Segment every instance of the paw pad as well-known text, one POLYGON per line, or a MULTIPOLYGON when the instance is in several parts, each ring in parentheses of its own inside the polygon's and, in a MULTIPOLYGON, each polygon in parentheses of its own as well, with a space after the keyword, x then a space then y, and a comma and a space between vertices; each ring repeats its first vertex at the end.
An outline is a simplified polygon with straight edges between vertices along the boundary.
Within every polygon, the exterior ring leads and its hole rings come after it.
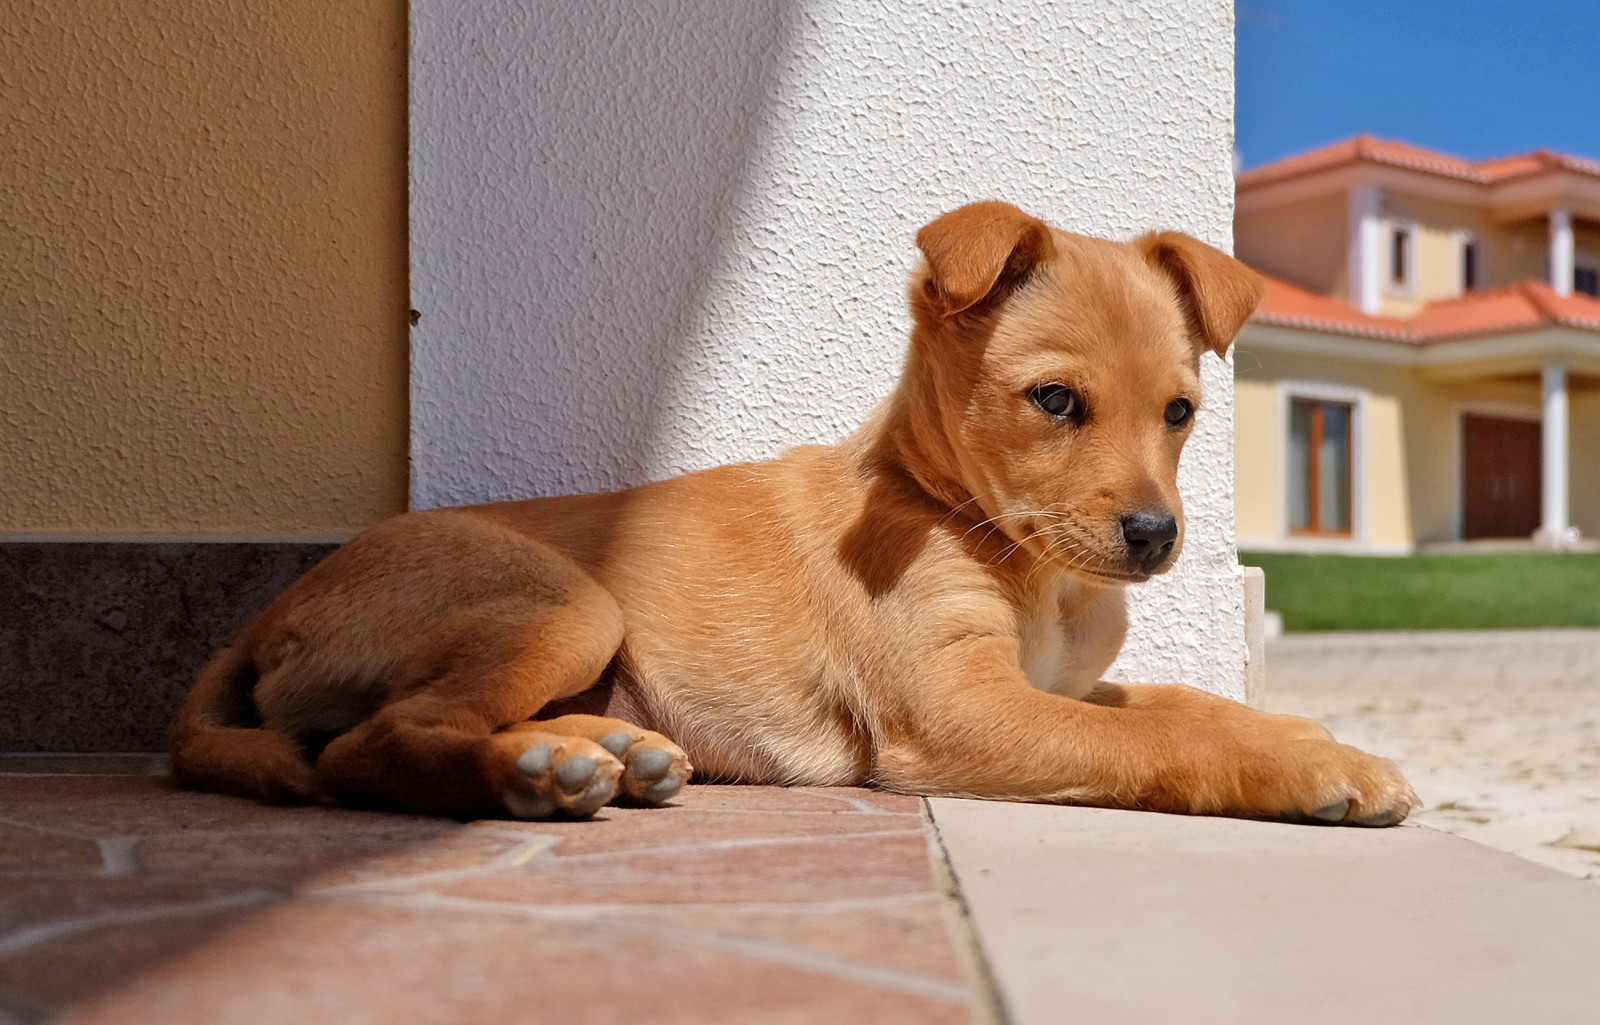
POLYGON ((549 745, 540 744, 531 747, 520 756, 517 761, 517 767, 523 772, 530 776, 541 776, 548 771, 552 755, 552 751, 549 745))
POLYGON ((653 804, 663 803, 676 795, 683 785, 683 777, 672 775, 659 780, 646 787, 638 793, 638 799, 653 804))
POLYGON ((593 776, 596 768, 596 760, 588 756, 576 756, 567 759, 557 766, 552 775, 561 788, 569 793, 573 793, 583 789, 593 776))
POLYGON ((1330 823, 1338 823, 1344 820, 1349 811, 1350 803, 1348 799, 1343 799, 1308 813, 1312 819, 1330 823))
POLYGON ((671 767, 673 759, 672 753, 662 749, 645 749, 635 754, 629 761, 629 768, 635 778, 644 782, 654 782, 664 776, 671 767))

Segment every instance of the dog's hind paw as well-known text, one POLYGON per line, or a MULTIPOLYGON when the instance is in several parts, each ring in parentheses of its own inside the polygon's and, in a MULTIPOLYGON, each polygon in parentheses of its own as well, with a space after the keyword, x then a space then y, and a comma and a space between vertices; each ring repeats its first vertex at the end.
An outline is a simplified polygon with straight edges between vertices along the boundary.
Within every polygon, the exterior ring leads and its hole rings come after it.
POLYGON ((599 744, 624 762, 625 769, 622 778, 622 787, 627 796, 637 802, 649 805, 660 805, 676 795, 692 774, 692 767, 685 752, 662 735, 649 731, 636 729, 608 733, 599 739, 599 744))
POLYGON ((501 794, 506 810, 513 818, 534 820, 548 818, 559 812, 581 817, 592 815, 616 796, 624 771, 623 763, 603 747, 585 739, 568 736, 521 734, 529 743, 516 759, 514 780, 501 794))

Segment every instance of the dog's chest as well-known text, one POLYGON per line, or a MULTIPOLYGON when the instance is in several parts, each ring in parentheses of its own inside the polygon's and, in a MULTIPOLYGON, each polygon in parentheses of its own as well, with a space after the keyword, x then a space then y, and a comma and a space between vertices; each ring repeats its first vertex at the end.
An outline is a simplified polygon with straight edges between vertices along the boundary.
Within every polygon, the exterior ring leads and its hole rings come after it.
POLYGON ((1062 635, 1060 622, 1034 622, 1022 635, 1022 672, 1027 673, 1027 681, 1042 691, 1055 691, 1056 679, 1067 659, 1067 637, 1062 635))
POLYGON ((1058 614, 1052 609, 1031 609, 1024 618, 1020 641, 1021 666, 1031 685, 1037 689, 1047 691, 1055 690, 1057 680, 1068 659, 1066 637, 1058 614))
POLYGON ((1047 594, 1022 612, 1020 637, 1020 664, 1031 685, 1040 690, 1080 699, 1093 690, 1104 667, 1078 644, 1072 642, 1076 639, 1062 619, 1060 594, 1047 594))

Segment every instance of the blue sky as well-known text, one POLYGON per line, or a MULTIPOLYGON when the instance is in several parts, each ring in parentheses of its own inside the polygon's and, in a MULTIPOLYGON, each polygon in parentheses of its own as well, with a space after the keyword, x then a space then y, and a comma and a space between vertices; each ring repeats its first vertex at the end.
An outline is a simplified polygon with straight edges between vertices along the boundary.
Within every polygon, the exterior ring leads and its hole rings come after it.
POLYGON ((1473 159, 1546 147, 1600 159, 1600 0, 1525 0, 1521 3, 1484 0, 1237 0, 1237 144, 1246 168, 1363 132, 1399 139, 1473 159))

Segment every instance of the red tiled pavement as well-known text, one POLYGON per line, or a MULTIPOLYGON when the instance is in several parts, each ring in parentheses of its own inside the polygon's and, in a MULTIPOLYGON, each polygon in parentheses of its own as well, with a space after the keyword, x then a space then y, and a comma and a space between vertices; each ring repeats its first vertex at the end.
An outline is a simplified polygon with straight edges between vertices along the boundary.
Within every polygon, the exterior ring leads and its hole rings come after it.
POLYGON ((115 756, 63 758, 0 756, 0 1021, 158 1022, 162 1025, 233 1022, 597 1022, 966 1022, 975 1005, 930 860, 920 800, 859 790, 692 786, 668 809, 609 808, 589 822, 474 823, 326 808, 272 809, 234 798, 180 792, 148 773, 148 762, 115 756))

